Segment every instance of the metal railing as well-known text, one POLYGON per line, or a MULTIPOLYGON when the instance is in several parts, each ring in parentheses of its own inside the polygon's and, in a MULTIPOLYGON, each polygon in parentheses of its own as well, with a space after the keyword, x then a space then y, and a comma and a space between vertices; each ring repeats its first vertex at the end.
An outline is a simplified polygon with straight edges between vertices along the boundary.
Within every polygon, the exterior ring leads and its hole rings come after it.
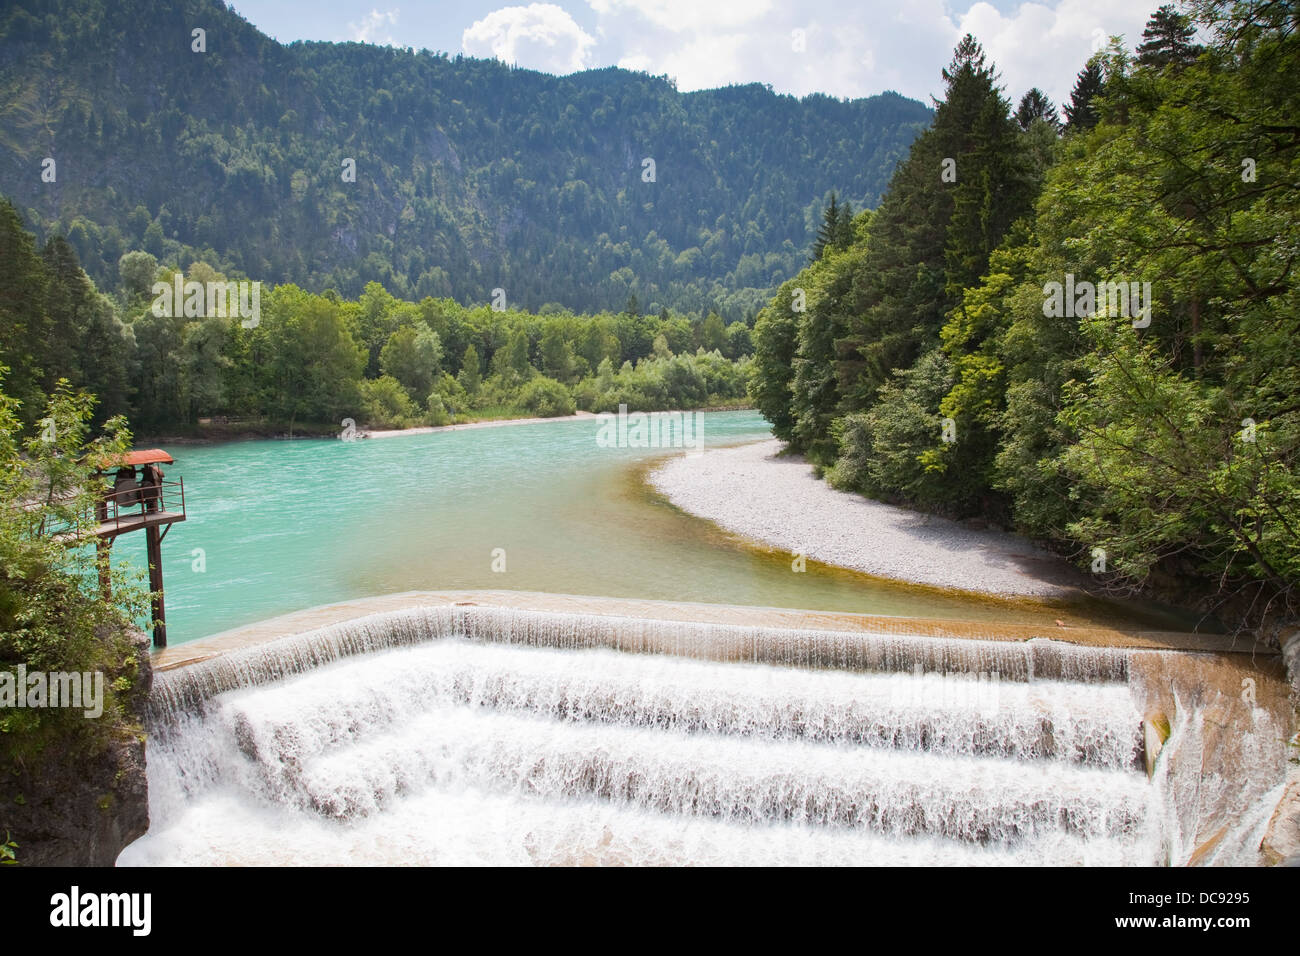
MULTIPOLYGON (((137 527, 146 522, 135 523, 137 518, 146 519, 151 514, 166 512, 179 515, 182 520, 185 516, 185 501, 183 479, 175 480, 163 480, 155 484, 136 484, 106 493, 95 506, 94 522, 101 530, 106 525, 112 525, 116 534, 125 520, 132 526, 137 527)), ((91 516, 87 514, 88 524, 91 516)))

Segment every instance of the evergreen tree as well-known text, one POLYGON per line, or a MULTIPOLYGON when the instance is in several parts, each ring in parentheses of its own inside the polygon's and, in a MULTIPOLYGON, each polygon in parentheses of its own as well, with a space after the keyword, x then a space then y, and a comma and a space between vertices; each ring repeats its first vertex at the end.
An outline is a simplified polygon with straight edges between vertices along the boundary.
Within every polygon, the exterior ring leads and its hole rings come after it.
POLYGON ((1060 125, 1059 117, 1055 106, 1051 101, 1042 91, 1035 87, 1026 92, 1019 102, 1016 112, 1016 120, 1021 129, 1027 131, 1035 120, 1041 120, 1056 130, 1060 125))
POLYGON ((833 246, 838 252, 847 249, 854 242, 854 227, 853 220, 854 216, 851 202, 845 201, 840 211, 838 228, 836 232, 833 246))
POLYGON ((845 336, 848 311, 852 308, 852 295, 855 278, 863 266, 865 247, 858 246, 844 255, 817 263, 802 273, 798 281, 808 287, 807 309, 799 318, 797 325, 797 344, 793 362, 793 376, 790 386, 793 419, 792 444, 816 464, 826 466, 835 460, 837 447, 831 424, 841 413, 841 396, 836 374, 837 342, 845 336))
POLYGON ((833 190, 829 202, 823 213, 823 221, 819 228, 813 245, 812 256, 812 261, 816 261, 822 258, 828 248, 833 247, 839 242, 843 234, 843 227, 841 221, 841 213, 836 194, 833 190))
POLYGON ((943 71, 946 98, 936 102, 935 123, 915 141, 906 160, 900 164, 880 207, 873 215, 867 252, 855 281, 844 342, 837 343, 837 374, 846 411, 866 409, 895 370, 908 367, 921 352, 938 345, 938 332, 948 311, 956 305, 963 285, 978 280, 990 253, 1013 221, 1031 209, 1037 186, 1036 171, 981 47, 969 34, 957 46, 951 63, 943 71), (941 178, 947 169, 955 170, 956 183, 941 178))
POLYGON ((1168 65, 1183 66, 1195 60, 1204 48, 1191 42, 1197 30, 1189 17, 1178 12, 1172 4, 1164 4, 1148 20, 1143 33, 1144 42, 1137 48, 1139 65, 1162 69, 1168 65))
POLYGON ((545 375, 562 383, 567 383, 572 376, 575 357, 571 344, 565 339, 562 328, 554 322, 548 325, 542 336, 539 346, 539 359, 542 371, 545 375))
POLYGON ((1065 107, 1067 122, 1067 128, 1073 131, 1084 131, 1095 127, 1099 119, 1094 102, 1095 98, 1104 91, 1104 79, 1100 63, 1093 58, 1078 75, 1071 96, 1071 103, 1065 107))
MULTIPOLYGON (((50 363, 56 378, 66 378, 74 386, 98 397, 93 422, 97 427, 113 416, 127 413, 126 346, 112 303, 97 291, 93 283, 82 269, 74 249, 64 238, 55 236, 48 241, 42 255, 50 279, 46 304, 49 316, 53 353, 50 363)), ((53 389, 53 381, 47 383, 47 392, 53 389)))
POLYGON ((511 334, 505 350, 507 368, 516 375, 522 378, 527 378, 532 369, 529 359, 529 346, 527 332, 521 327, 517 327, 511 334))

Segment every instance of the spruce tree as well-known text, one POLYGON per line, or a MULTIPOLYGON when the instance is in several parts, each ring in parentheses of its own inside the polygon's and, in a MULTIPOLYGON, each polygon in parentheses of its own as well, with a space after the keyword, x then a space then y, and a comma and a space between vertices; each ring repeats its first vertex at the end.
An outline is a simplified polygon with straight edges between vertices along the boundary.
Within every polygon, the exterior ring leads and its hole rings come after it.
POLYGON ((816 261, 822 258, 828 248, 833 248, 842 234, 841 215, 836 193, 832 191, 829 204, 824 211, 822 224, 819 228, 812 252, 812 261, 816 261))
POLYGON ((1071 103, 1065 107, 1067 122, 1067 128, 1073 131, 1084 131, 1095 127, 1099 119, 1094 103, 1095 98, 1104 91, 1104 81, 1100 64, 1094 59, 1079 73, 1071 95, 1071 103))
POLYGON ((842 251, 848 248, 854 241, 853 210, 850 202, 845 201, 840 211, 838 226, 834 243, 834 248, 838 251, 842 251))
POLYGON ((1158 9, 1147 22, 1143 35, 1144 42, 1137 48, 1139 64, 1159 69, 1170 65, 1181 66, 1189 64, 1201 54, 1202 47, 1191 42, 1197 32, 1189 17, 1176 11, 1172 4, 1165 4, 1158 9))
POLYGON ((868 248, 854 286, 844 340, 836 344, 837 372, 846 412, 868 408, 895 369, 905 368, 936 343, 945 316, 958 302, 962 284, 977 282, 991 252, 1012 222, 1031 209, 1037 187, 1026 147, 979 44, 968 34, 958 45, 943 75, 946 89, 930 128, 915 140, 907 158, 898 167, 872 223, 868 248), (949 169, 955 171, 955 182, 943 176, 949 169))
POLYGON ((1016 114, 1016 120, 1021 129, 1027 131, 1035 120, 1041 120, 1054 128, 1059 128, 1060 123, 1056 108, 1049 98, 1039 89, 1035 87, 1026 92, 1019 102, 1016 114))

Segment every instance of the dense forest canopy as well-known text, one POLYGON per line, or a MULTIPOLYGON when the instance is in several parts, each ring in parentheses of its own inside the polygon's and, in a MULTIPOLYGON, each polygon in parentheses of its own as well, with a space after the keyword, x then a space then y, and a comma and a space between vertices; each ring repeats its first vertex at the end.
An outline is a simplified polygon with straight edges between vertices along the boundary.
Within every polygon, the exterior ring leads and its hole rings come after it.
POLYGON ((17 414, 29 427, 61 382, 97 397, 96 424, 126 412, 139 430, 184 430, 214 416, 291 432, 307 425, 335 433, 345 417, 363 426, 400 427, 476 418, 571 415, 578 408, 591 411, 695 408, 745 403, 752 330, 743 320, 726 325, 718 314, 645 313, 632 296, 619 311, 579 315, 554 307, 539 315, 498 303, 466 307, 449 298, 403 301, 373 281, 353 300, 330 290, 316 294, 291 283, 235 295, 226 303, 209 301, 206 289, 225 286, 227 277, 202 260, 178 270, 139 250, 122 255, 111 292, 101 291, 79 265, 69 241, 57 235, 40 248, 12 204, 0 199, 0 367, 9 368, 5 391, 20 402, 17 414), (194 294, 166 295, 178 285, 194 294))
POLYGON ((485 304, 502 287, 510 304, 535 311, 552 302, 577 311, 619 309, 632 294, 649 310, 717 311, 729 322, 750 314, 805 262, 827 196, 833 188, 859 208, 876 205, 894 165, 932 115, 926 106, 893 93, 845 102, 822 94, 795 99, 758 84, 680 94, 668 79, 612 68, 559 77, 460 56, 351 43, 277 43, 214 0, 19 0, 0 11, 0 161, 3 189, 41 239, 64 234, 90 276, 101 285, 114 282, 120 255, 139 248, 169 262, 203 261, 228 274, 356 297, 374 280, 402 299, 443 298, 485 304), (195 27, 204 28, 204 52, 192 51, 195 27), (46 158, 55 160, 53 183, 42 179, 46 158))
POLYGON ((1075 553, 1102 580, 1124 588, 1154 584, 1182 599, 1214 592, 1226 621, 1287 620, 1300 576, 1300 359, 1300 284, 1296 277, 1300 215, 1300 12, 1290 3, 1200 0, 1186 14, 1167 4, 1154 14, 1134 52, 1116 37, 1082 69, 1061 123, 1054 105, 1031 89, 1013 110, 975 38, 965 37, 943 75, 945 90, 931 127, 914 141, 875 213, 856 217, 851 239, 825 243, 817 260, 785 284, 757 319, 751 395, 781 437, 808 456, 837 487, 944 513, 1003 521, 1075 553), (1211 42, 1194 44, 1198 24, 1211 42))

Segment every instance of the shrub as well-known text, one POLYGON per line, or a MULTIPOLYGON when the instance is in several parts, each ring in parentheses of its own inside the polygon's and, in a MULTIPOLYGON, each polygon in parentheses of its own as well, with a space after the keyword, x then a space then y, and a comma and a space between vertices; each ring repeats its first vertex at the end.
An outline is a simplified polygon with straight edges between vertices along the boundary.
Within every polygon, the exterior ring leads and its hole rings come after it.
POLYGON ((363 381, 361 386, 362 402, 361 421, 368 426, 382 428, 400 428, 409 427, 417 417, 417 410, 403 386, 395 378, 386 375, 377 379, 363 381))
POLYGON ((556 380, 544 377, 537 377, 523 387, 519 395, 519 401, 521 405, 539 417, 555 417, 575 414, 576 406, 573 396, 565 386, 556 380))

